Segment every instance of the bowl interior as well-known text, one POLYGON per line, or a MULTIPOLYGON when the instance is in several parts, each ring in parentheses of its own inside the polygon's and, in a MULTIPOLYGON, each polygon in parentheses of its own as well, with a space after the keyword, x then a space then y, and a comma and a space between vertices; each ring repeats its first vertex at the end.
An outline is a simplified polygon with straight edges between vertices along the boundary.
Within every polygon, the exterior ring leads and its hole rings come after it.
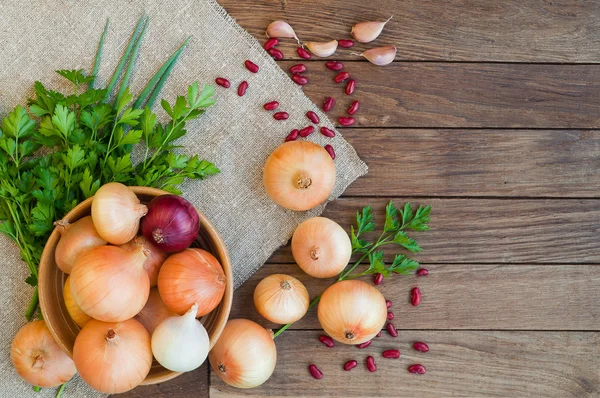
MULTIPOLYGON (((63 286, 68 275, 62 272, 55 263, 55 248, 61 236, 55 229, 46 243, 40 263, 39 272, 39 287, 40 305, 42 313, 47 325, 56 341, 67 354, 72 357, 75 339, 80 330, 79 326, 69 317, 63 298, 63 286)), ((227 321, 232 304, 233 286, 233 277, 230 261, 225 245, 220 236, 213 226, 203 214, 198 212, 200 220, 200 229, 199 234, 193 246, 206 250, 215 256, 222 266, 227 279, 227 283, 223 299, 219 305, 210 313, 201 318, 210 338, 210 349, 216 343, 227 321)), ((151 384, 163 382, 178 376, 180 373, 167 370, 154 361, 150 372, 142 384, 151 384)), ((91 214, 91 197, 77 206, 63 218, 70 223, 91 214)), ((153 198, 168 193, 158 189, 143 187, 131 187, 142 203, 149 203, 153 198)))

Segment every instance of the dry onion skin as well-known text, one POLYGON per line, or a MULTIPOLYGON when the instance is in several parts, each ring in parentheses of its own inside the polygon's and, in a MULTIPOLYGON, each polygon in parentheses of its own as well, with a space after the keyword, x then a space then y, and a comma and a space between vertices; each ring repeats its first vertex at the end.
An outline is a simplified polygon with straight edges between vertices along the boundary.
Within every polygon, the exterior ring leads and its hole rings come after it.
POLYGON ((267 160, 264 168, 263 181, 267 195, 277 204, 287 209, 299 211, 309 210, 324 202, 330 195, 334 189, 336 175, 334 162, 324 148, 314 143, 307 141, 289 141, 277 147, 267 160))
POLYGON ((251 320, 244 319, 235 319, 228 321, 218 341, 209 354, 209 360, 214 373, 227 384, 239 388, 251 388, 259 386, 269 379, 275 368, 277 357, 276 347, 270 332, 251 320))
POLYGON ((151 287, 156 286, 160 268, 168 256, 168 254, 146 239, 143 235, 139 235, 132 240, 120 246, 122 248, 129 251, 134 251, 140 247, 146 250, 147 257, 144 263, 144 267, 149 277, 151 287))
POLYGON ((335 340, 345 344, 360 344, 372 339, 377 333, 381 331, 386 321, 387 309, 385 298, 376 288, 362 281, 356 280, 346 280, 331 285, 322 295, 318 307, 318 319, 324 331, 335 340))
POLYGON ((92 388, 102 393, 111 394, 126 392, 140 384, 146 377, 151 369, 152 361, 151 340, 149 334, 142 324, 133 319, 115 323, 104 322, 93 319, 89 321, 76 338, 73 351, 73 360, 82 379, 92 388))
POLYGON ((71 293, 70 282, 70 275, 65 281, 63 289, 63 297, 66 308, 68 313, 71 318, 79 327, 82 327, 92 318, 84 312, 80 308, 75 301, 71 293))
POLYGON ((301 223, 296 229, 293 235, 291 244, 292 254, 294 259, 301 269, 309 275, 318 278, 327 278, 332 277, 340 273, 347 265, 350 259, 352 252, 352 247, 350 239, 347 234, 341 226, 335 222, 327 218, 321 217, 313 217, 301 223))
POLYGON ((73 266, 78 255, 91 248, 99 246, 106 245, 107 241, 102 238, 95 229, 91 216, 86 216, 71 224, 63 220, 55 222, 56 230, 60 233, 61 237, 56 247, 55 254, 55 260, 59 268, 67 274, 71 273, 73 266))
POLYGON ((269 321, 280 324, 292 323, 301 319, 307 312, 309 305, 309 294, 305 286, 297 279, 288 275, 282 274, 274 274, 265 278, 259 282, 254 291, 254 303, 259 314, 269 321))
POLYGON ((76 372, 75 365, 69 356, 61 349, 52 336, 43 319, 25 324, 17 333, 13 340, 11 348, 11 360, 19 376, 32 385, 42 387, 54 387, 62 384, 71 379, 76 372))
POLYGON ((159 324, 166 318, 176 315, 176 314, 168 309, 162 300, 156 287, 150 288, 150 293, 147 302, 143 308, 134 318, 142 324, 151 335, 159 324))

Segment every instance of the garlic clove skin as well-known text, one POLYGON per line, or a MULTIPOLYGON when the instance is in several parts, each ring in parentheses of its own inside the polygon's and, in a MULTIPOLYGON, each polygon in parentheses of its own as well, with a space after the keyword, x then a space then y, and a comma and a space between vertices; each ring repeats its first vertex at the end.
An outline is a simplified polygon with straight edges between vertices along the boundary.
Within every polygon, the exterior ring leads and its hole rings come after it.
POLYGON ((285 21, 278 20, 269 24, 266 31, 266 36, 270 38, 295 38, 299 45, 300 42, 292 27, 285 21))
POLYGON ((381 33, 385 25, 391 20, 393 15, 384 22, 375 21, 371 22, 361 22, 354 25, 351 31, 352 36, 358 41, 362 43, 368 43, 376 39, 381 33))
POLYGON ((396 56, 397 50, 395 46, 385 46, 371 49, 364 52, 360 55, 367 59, 367 60, 375 65, 380 66, 384 66, 389 64, 393 62, 396 56))
POLYGON ((305 45, 311 53, 319 57, 328 57, 334 54, 337 49, 338 45, 338 40, 333 40, 328 42, 306 42, 305 45))

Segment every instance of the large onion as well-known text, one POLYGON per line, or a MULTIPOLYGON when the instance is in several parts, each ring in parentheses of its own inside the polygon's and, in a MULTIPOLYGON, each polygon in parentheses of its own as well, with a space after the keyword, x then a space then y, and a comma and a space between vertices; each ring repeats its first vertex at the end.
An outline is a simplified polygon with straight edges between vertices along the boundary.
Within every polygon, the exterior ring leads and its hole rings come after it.
POLYGON ((75 260, 79 254, 91 248, 99 246, 106 245, 107 241, 102 238, 95 229, 91 216, 86 216, 71 224, 63 220, 55 222, 56 230, 62 235, 56 247, 55 254, 55 260, 59 268, 64 272, 69 274, 73 267, 75 260))
POLYGON ((272 322, 282 324, 292 323, 297 321, 305 315, 309 306, 309 295, 305 286, 297 279, 285 274, 273 274, 263 279, 256 287, 254 293, 254 303, 257 310, 264 318, 272 322))

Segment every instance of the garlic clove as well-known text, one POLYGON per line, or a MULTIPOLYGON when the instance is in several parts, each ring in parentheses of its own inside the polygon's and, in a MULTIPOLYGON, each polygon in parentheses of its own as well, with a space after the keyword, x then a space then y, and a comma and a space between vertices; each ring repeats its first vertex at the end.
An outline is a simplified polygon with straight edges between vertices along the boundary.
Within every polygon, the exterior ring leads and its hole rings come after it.
POLYGON ((392 19, 393 15, 384 22, 361 22, 354 25, 351 31, 352 36, 358 41, 362 43, 366 43, 370 42, 374 40, 379 36, 383 29, 386 24, 392 19))
POLYGON ((285 21, 278 20, 269 24, 267 28, 266 33, 267 37, 272 38, 295 38, 299 45, 300 42, 292 27, 285 21))
POLYGON ((337 49, 338 45, 338 40, 333 40, 328 42, 306 42, 305 45, 311 53, 319 57, 328 57, 335 53, 337 49))
POLYGON ((367 59, 370 62, 378 66, 384 66, 389 64, 394 61, 396 54, 397 50, 395 46, 385 46, 371 49, 364 52, 360 55, 367 59))

